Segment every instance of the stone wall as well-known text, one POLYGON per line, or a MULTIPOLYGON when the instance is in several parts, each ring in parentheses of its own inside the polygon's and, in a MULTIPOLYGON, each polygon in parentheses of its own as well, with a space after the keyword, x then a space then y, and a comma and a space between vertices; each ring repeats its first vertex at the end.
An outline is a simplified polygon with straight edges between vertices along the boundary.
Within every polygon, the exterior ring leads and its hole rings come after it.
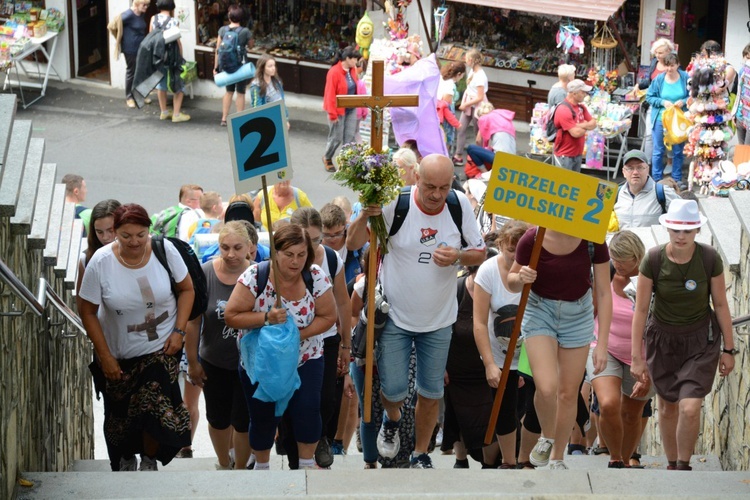
MULTIPOLYGON (((63 334, 75 333, 51 305, 47 305, 45 315, 40 317, 27 310, 24 314, 13 316, 0 316, 0 498, 8 498, 12 496, 18 474, 23 471, 65 471, 74 459, 93 458, 93 419, 91 379, 87 366, 92 358, 92 349, 84 334, 64 339, 63 334)), ((52 268, 43 264, 42 249, 29 249, 26 235, 13 235, 8 217, 0 217, 0 257, 32 293, 36 295, 40 277, 46 277, 59 296, 68 304, 73 304, 70 290, 66 290, 63 279, 54 275, 52 268)), ((0 312, 5 313, 23 308, 23 304, 6 285, 0 289, 0 312)))
MULTIPOLYGON (((748 349, 748 324, 735 330, 734 338, 736 347, 740 352, 735 358, 735 370, 726 378, 716 377, 712 393, 704 400, 701 433, 697 442, 695 453, 715 455, 719 457, 724 470, 750 470, 750 389, 750 353, 748 349)), ((725 266, 725 277, 727 285, 727 295, 733 319, 750 314, 750 237, 745 229, 750 225, 746 223, 741 225, 741 237, 739 272, 730 272, 729 266, 725 266)), ((650 419, 642 443, 645 453, 652 455, 663 455, 658 424, 658 412, 655 407, 654 418, 650 419)), ((744 216, 745 222, 750 222, 750 212, 744 216)), ((739 213, 739 218, 743 219, 743 215, 739 213)))

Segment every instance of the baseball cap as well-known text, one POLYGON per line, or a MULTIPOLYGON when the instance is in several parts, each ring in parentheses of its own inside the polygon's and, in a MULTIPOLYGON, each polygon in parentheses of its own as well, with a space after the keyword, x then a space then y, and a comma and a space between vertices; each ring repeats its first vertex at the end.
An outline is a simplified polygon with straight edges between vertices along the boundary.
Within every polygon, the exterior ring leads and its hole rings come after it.
POLYGON ((570 94, 570 92, 581 91, 590 92, 593 87, 589 86, 583 81, 579 79, 575 79, 567 84, 567 90, 570 94))
POLYGON ((623 165, 628 163, 627 162, 631 160, 636 159, 649 165, 649 161, 645 153, 639 150, 634 149, 625 154, 623 161, 623 165))

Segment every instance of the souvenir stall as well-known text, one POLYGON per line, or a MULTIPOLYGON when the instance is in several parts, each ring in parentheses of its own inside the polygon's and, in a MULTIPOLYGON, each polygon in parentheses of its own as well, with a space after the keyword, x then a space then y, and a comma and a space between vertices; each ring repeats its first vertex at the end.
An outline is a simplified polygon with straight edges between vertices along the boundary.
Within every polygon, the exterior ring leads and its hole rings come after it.
MULTIPOLYGON (((239 4, 245 9, 245 24, 253 33, 251 50, 249 56, 254 62, 263 53, 269 53, 276 59, 278 72, 284 83, 285 91, 317 95, 323 95, 326 73, 338 50, 354 41, 357 24, 366 10, 366 0, 294 0, 287 2, 275 0, 240 0, 239 4)), ((195 53, 199 78, 211 79, 219 28, 225 23, 229 1, 196 0, 195 7, 196 42, 195 53)))
POLYGON ((51 61, 55 54, 59 33, 65 26, 64 16, 58 9, 45 7, 44 1, 12 3, 7 1, 1 4, 0 19, 0 69, 3 81, 2 86, 3 91, 14 87, 19 90, 22 106, 26 108, 44 96, 51 72, 60 78, 51 61), (38 89, 40 93, 34 100, 27 101, 24 88, 38 89), (49 52, 45 45, 50 41, 49 52))
POLYGON ((641 1, 637 0, 593 2, 584 9, 579 2, 561 1, 555 15, 543 13, 549 7, 533 2, 456 0, 441 3, 446 12, 445 36, 436 54, 443 60, 460 60, 471 47, 479 47, 484 57, 483 65, 490 81, 488 99, 497 107, 514 111, 519 119, 531 120, 536 102, 546 101, 548 89, 557 81, 557 68, 562 63, 576 64, 578 77, 585 79, 593 58, 615 69, 622 63, 625 73, 635 73, 639 55, 638 40, 641 1), (607 43, 614 43, 605 54, 591 45, 597 37, 606 39, 607 43), (494 9, 486 5, 498 5, 494 9))

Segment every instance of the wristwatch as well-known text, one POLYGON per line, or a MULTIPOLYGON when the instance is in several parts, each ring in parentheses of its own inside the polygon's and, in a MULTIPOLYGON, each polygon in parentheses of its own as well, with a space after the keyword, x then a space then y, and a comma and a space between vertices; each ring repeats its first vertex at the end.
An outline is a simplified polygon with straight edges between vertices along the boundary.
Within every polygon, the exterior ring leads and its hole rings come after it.
POLYGON ((739 352, 736 348, 728 349, 723 348, 722 351, 722 352, 727 354, 734 355, 738 354, 739 352))
POLYGON ((270 324, 268 317, 268 312, 265 312, 264 321, 264 326, 270 326, 271 322, 270 324))

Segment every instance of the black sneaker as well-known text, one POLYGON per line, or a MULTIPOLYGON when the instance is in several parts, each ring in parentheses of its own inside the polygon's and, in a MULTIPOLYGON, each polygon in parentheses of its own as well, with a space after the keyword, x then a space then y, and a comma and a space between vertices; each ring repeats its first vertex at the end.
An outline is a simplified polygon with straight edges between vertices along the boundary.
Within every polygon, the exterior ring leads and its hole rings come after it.
POLYGON ((334 460, 330 445, 326 437, 322 437, 319 441, 316 448, 315 453, 315 460, 318 466, 324 468, 330 467, 332 465, 334 460))
POLYGON ((469 463, 468 459, 461 460, 457 459, 456 460, 453 467, 455 469, 469 469, 469 463))
POLYGON ((410 469, 433 469, 432 461, 428 454, 424 453, 410 459, 410 469))

